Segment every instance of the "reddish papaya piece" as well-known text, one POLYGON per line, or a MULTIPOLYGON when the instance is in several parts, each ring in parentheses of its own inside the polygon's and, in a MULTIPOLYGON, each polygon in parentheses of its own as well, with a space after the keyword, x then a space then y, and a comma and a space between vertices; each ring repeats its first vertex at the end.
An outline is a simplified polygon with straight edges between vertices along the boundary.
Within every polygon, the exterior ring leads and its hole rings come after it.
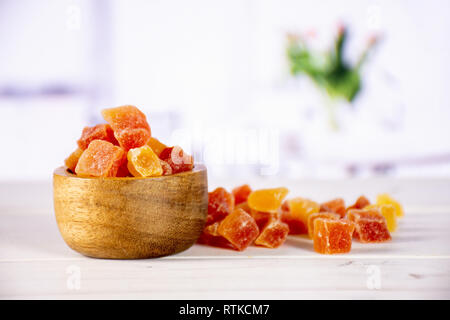
POLYGON ((235 204, 238 205, 244 202, 247 202, 248 197, 252 191, 251 187, 247 184, 244 184, 244 185, 237 187, 232 190, 232 194, 234 195, 235 200, 235 204))
POLYGON ((355 227, 353 222, 346 220, 336 220, 320 218, 314 219, 314 234, 313 238, 315 251, 322 254, 348 253, 351 249, 352 239, 352 235, 355 227))
POLYGON ((178 146, 166 148, 160 153, 160 159, 168 163, 171 166, 173 174, 192 170, 194 166, 194 161, 192 156, 184 152, 182 148, 178 146))
POLYGON ((109 142, 102 140, 94 140, 89 144, 88 148, 84 151, 79 160, 75 169, 76 175, 87 177, 115 177, 119 168, 123 163, 124 155, 124 151, 121 147, 116 146, 109 142))
POLYGON ((277 219, 271 219, 264 227, 259 235, 255 241, 255 245, 263 246, 269 248, 277 248, 283 244, 287 238, 289 231, 289 226, 277 219))
POLYGON ((363 209, 361 210, 353 209, 348 212, 347 217, 349 221, 353 221, 355 224, 355 236, 360 242, 364 243, 383 242, 391 240, 391 236, 388 229, 386 219, 381 213, 378 209, 363 209))
POLYGON ((341 198, 337 198, 321 204, 320 207, 320 212, 333 212, 338 214, 342 217, 344 217, 346 213, 346 209, 344 200, 341 198))
POLYGON ((122 148, 127 151, 133 148, 137 148, 145 145, 150 140, 151 134, 151 130, 145 115, 140 110, 134 106, 127 105, 115 108, 106 109, 102 110, 102 115, 104 118, 110 125, 114 132, 114 135, 122 148))
POLYGON ((162 160, 160 160, 160 164, 162 168, 163 172, 163 175, 171 175, 173 172, 171 166, 166 162, 162 160))
POLYGON ((119 144, 114 135, 114 132, 109 124, 99 124, 92 127, 85 127, 82 132, 81 138, 77 141, 79 148, 83 150, 87 149, 88 145, 94 140, 104 140, 110 142, 115 145, 119 145, 119 144))
POLYGON ((233 212, 234 208, 234 198, 231 193, 227 192, 224 188, 219 187, 213 191, 208 194, 208 214, 206 222, 206 225, 208 225, 218 221, 220 221, 233 212))
POLYGON ((363 195, 359 197, 358 198, 355 203, 351 206, 347 208, 347 211, 353 209, 362 209, 369 205, 370 205, 370 201, 364 196, 363 195))
POLYGON ((222 221, 219 226, 218 231, 219 234, 230 242, 236 250, 241 251, 248 247, 258 237, 259 233, 259 229, 253 217, 241 209, 236 209, 223 220, 222 221))
POLYGON ((276 212, 263 212, 250 209, 250 215, 254 218, 256 223, 257 223, 259 229, 262 230, 267 223, 272 220, 279 220, 280 216, 280 214, 276 212))

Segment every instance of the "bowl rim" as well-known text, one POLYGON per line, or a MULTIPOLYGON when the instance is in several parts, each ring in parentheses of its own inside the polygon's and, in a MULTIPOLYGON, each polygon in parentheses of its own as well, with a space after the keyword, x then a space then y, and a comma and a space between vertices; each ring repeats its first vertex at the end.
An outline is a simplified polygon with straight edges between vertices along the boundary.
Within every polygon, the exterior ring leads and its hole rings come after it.
POLYGON ((70 172, 67 166, 61 166, 56 168, 53 173, 53 176, 60 176, 68 178, 88 180, 112 180, 110 181, 118 180, 122 181, 139 180, 145 180, 152 179, 157 180, 183 176, 188 175, 195 173, 206 172, 207 170, 205 165, 201 164, 194 164, 194 168, 192 170, 178 173, 164 176, 142 177, 81 177, 74 174, 70 172))

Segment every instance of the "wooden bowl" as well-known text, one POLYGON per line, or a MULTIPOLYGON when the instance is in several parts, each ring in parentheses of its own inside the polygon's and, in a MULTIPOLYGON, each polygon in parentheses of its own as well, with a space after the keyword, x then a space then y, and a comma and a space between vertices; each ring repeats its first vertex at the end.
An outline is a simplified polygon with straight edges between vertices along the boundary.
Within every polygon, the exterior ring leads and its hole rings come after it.
POLYGON ((178 253, 192 246, 202 232, 207 214, 208 191, 206 167, 197 164, 193 171, 166 176, 147 178, 81 178, 71 173, 64 167, 57 168, 53 174, 54 207, 57 223, 61 234, 66 243, 74 250, 88 257, 118 259, 134 259, 156 257, 178 253))

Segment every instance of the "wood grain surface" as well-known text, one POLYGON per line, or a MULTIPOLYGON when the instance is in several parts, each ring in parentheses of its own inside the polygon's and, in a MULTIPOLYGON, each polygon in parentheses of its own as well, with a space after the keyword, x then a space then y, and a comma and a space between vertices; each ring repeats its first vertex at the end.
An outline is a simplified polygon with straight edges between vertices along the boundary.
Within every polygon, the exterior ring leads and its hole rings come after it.
POLYGON ((208 192, 206 167, 198 165, 193 171, 167 176, 147 178, 80 178, 70 173, 63 167, 56 169, 53 176, 54 208, 58 227, 64 240, 72 249, 89 257, 119 259, 134 259, 164 256, 180 252, 190 247, 199 237, 206 219, 208 192))

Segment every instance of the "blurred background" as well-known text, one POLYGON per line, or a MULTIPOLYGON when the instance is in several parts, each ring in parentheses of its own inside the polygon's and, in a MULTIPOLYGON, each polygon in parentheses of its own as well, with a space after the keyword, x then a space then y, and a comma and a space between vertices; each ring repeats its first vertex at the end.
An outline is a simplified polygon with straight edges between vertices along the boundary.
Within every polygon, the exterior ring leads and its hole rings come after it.
POLYGON ((209 0, 127 0, 0 0, 0 140, 2 147, 0 162, 0 180, 50 180, 52 172, 75 148, 83 127, 102 122, 99 111, 106 107, 134 104, 146 113, 154 135, 167 144, 179 144, 208 166, 210 179, 238 175, 244 179, 269 176, 297 179, 338 179, 379 176, 404 177, 450 177, 450 103, 447 97, 450 80, 449 52, 450 2, 445 0, 421 1, 401 0, 393 1, 346 0, 342 1, 246 0, 213 1, 209 0))

